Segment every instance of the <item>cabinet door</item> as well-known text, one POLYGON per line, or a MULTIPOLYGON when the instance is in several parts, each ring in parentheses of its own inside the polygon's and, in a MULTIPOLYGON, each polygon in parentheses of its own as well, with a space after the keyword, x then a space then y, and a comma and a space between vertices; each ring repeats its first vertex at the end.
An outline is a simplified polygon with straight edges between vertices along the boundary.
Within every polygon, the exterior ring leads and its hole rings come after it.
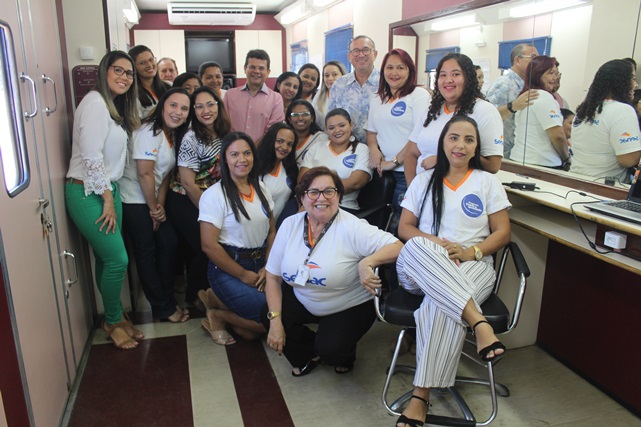
POLYGON ((248 51, 254 49, 263 49, 269 54, 271 65, 270 78, 276 78, 283 72, 282 65, 282 35, 281 31, 275 30, 237 30, 235 33, 235 47, 236 69, 236 76, 245 76, 244 68, 245 58, 248 51))

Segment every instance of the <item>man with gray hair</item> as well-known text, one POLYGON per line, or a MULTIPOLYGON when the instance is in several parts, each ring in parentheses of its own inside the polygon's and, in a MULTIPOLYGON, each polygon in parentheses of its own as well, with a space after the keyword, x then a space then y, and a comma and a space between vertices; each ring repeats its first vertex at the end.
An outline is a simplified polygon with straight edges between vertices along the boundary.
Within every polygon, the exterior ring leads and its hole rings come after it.
POLYGON ((332 86, 328 112, 336 108, 344 108, 350 115, 354 126, 353 131, 354 136, 362 143, 366 143, 366 133, 365 128, 368 116, 370 100, 378 90, 380 75, 379 70, 374 67, 374 62, 377 56, 377 52, 373 40, 367 36, 359 35, 351 40, 348 49, 348 58, 353 67, 354 71, 337 79, 332 86))
POLYGON ((523 90, 527 67, 533 57, 538 56, 538 51, 532 44, 523 44, 516 45, 512 50, 510 56, 511 67, 509 71, 495 80, 488 91, 486 96, 487 100, 497 107, 504 124, 504 158, 510 158, 510 153, 514 143, 515 120, 514 115, 516 111, 521 110, 532 104, 532 101, 538 97, 538 92, 535 90, 528 91, 519 96, 519 93, 523 90))

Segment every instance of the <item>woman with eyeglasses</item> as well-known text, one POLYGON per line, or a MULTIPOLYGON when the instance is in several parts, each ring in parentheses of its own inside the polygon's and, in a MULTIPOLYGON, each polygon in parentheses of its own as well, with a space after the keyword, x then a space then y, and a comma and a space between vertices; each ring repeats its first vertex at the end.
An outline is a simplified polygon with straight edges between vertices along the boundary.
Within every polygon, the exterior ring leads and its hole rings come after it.
POLYGON ((158 105, 143 122, 143 126, 135 132, 128 144, 128 160, 123 176, 119 182, 122 191, 124 232, 130 237, 139 278, 144 293, 151 306, 154 321, 184 322, 189 319, 189 314, 177 304, 173 291, 174 258, 177 240, 173 226, 167 219, 165 208, 170 179, 175 165, 174 145, 181 140, 188 128, 188 119, 191 105, 189 96, 184 88, 172 88, 159 98, 158 105))
POLYGON ((207 318, 201 322, 202 327, 208 331, 216 345, 234 345, 235 341, 226 328, 231 327, 241 338, 248 340, 257 339, 266 333, 259 316, 265 303, 265 261, 270 252, 275 234, 272 197, 268 188, 259 178, 257 165, 256 147, 250 136, 241 132, 232 132, 223 138, 220 159, 222 179, 203 193, 199 205, 199 217, 202 247, 209 259, 208 276, 211 289, 201 295, 207 309, 207 318))
POLYGON ((210 87, 198 87, 191 96, 192 110, 191 128, 174 147, 177 154, 177 172, 170 184, 167 200, 167 214, 178 235, 182 237, 190 249, 189 254, 184 254, 187 267, 187 284, 185 292, 185 300, 189 305, 198 306, 198 291, 208 289, 207 270, 208 260, 201 247, 200 230, 198 219, 199 212, 198 208, 200 199, 204 191, 219 181, 221 177, 220 164, 220 155, 221 141, 231 130, 231 122, 221 99, 210 87))
POLYGON ((325 114, 327 113, 328 109, 331 87, 336 80, 347 73, 345 66, 340 61, 329 61, 323 66, 322 83, 319 92, 313 99, 312 104, 316 113, 316 123, 320 129, 324 130, 325 122, 325 114))
POLYGON ((303 89, 303 85, 300 76, 295 73, 287 71, 281 74, 278 78, 273 88, 274 92, 279 93, 283 100, 284 111, 286 111, 291 102, 299 98, 300 100, 303 89))
POLYGON ((261 140, 257 150, 260 161, 257 167, 261 181, 265 183, 270 190, 274 203, 274 216, 276 223, 280 225, 279 218, 288 201, 292 206, 294 214, 297 210, 297 205, 293 202, 293 190, 296 184, 298 175, 298 167, 295 156, 295 149, 298 140, 296 134, 289 124, 281 122, 271 126, 261 140))
POLYGON ((284 220, 278 232, 267 263, 266 305, 262 318, 268 333, 267 343, 273 350, 285 355, 292 367, 292 375, 297 377, 309 374, 320 362, 333 365, 336 374, 345 374, 353 369, 356 356, 357 343, 370 328, 375 320, 373 296, 381 284, 380 278, 374 274, 374 269, 380 265, 395 261, 402 247, 398 239, 339 208, 339 203, 344 195, 344 186, 338 175, 326 167, 317 167, 307 170, 296 189, 296 197, 305 210, 284 220), (316 332, 308 328, 307 324, 318 324, 316 332))
POLYGON ((340 107, 329 112, 326 117, 326 131, 329 136, 329 141, 315 144, 306 154, 300 167, 299 180, 311 167, 326 166, 336 171, 341 179, 344 189, 345 197, 341 198, 340 207, 352 213, 356 213, 360 208, 357 200, 360 189, 370 181, 372 172, 369 166, 369 147, 365 144, 361 144, 352 133, 354 125, 347 111, 340 107))
POLYGON ((128 258, 121 232, 122 224, 122 205, 118 180, 122 176, 126 162, 127 140, 140 124, 138 113, 134 62, 128 54, 122 51, 113 51, 106 54, 99 63, 96 85, 81 101, 74 113, 72 151, 65 189, 65 198, 67 211, 80 232, 92 247, 96 262, 95 270, 97 287, 102 297, 105 313, 102 329, 117 348, 127 350, 136 348, 144 335, 133 326, 123 309, 120 298, 121 289, 128 265, 128 258))
POLYGON ((299 168, 308 150, 317 143, 322 142, 326 142, 329 140, 327 136, 316 123, 315 111, 313 107, 308 101, 299 99, 292 102, 285 112, 286 122, 293 128, 296 133, 298 142, 295 148, 295 157, 299 168))
POLYGON ((559 63, 554 57, 541 55, 531 59, 526 72, 527 78, 521 94, 531 89, 537 90, 539 96, 528 106, 524 109, 517 111, 515 117, 515 142, 510 154, 510 158, 515 161, 558 169, 569 170, 570 164, 569 144, 563 129, 563 121, 559 105, 552 94, 559 75, 558 69, 559 63))
POLYGON ((138 45, 131 48, 128 53, 133 58, 136 69, 137 84, 139 105, 139 114, 142 119, 146 118, 156 106, 159 99, 171 86, 159 78, 157 67, 156 60, 151 49, 143 45, 138 45))

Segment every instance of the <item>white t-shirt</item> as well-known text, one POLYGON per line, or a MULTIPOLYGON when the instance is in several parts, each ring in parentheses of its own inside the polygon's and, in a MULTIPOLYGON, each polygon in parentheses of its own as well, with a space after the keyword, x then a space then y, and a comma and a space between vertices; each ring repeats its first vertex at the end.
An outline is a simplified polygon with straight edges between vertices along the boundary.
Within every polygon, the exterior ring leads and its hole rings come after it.
MULTIPOLYGON (((389 161, 401 151, 407 143, 416 123, 424 123, 431 97, 425 88, 416 87, 412 93, 400 99, 396 99, 382 104, 379 96, 372 98, 370 103, 367 126, 368 131, 376 133, 379 147, 385 159, 389 161)), ((393 169, 397 171, 404 171, 403 165, 393 169)))
POLYGON ((605 100, 602 112, 596 114, 594 124, 584 121, 573 127, 571 141, 574 155, 570 171, 593 177, 604 177, 613 176, 624 182, 627 174, 627 169, 617 162, 616 156, 630 153, 641 150, 640 133, 639 124, 636 112, 631 105, 612 100, 605 100))
MULTIPOLYGON (((203 193, 199 203, 199 215, 198 220, 210 223, 220 230, 219 243, 240 248, 258 248, 263 246, 267 237, 269 230, 270 213, 263 208, 259 197, 253 188, 250 198, 241 197, 242 203, 250 218, 249 220, 239 211, 240 222, 236 221, 232 208, 223 191, 222 183, 218 182, 203 193)), ((265 184, 261 182, 260 187, 268 201, 270 210, 273 210, 273 201, 269 190, 265 184)))
POLYGON ((562 159, 555 149, 546 130, 556 126, 563 126, 563 121, 559 105, 552 95, 544 90, 538 90, 539 97, 534 100, 532 105, 522 110, 517 111, 515 118, 515 143, 511 153, 511 159, 515 161, 544 166, 561 166, 562 159))
POLYGON ((170 145, 165 136, 164 132, 160 131, 157 135, 153 135, 152 124, 146 124, 134 132, 132 139, 128 145, 128 159, 123 176, 119 182, 121 186, 121 197, 123 203, 136 204, 146 203, 137 175, 137 165, 136 160, 149 160, 154 161, 155 194, 158 195, 158 190, 164 179, 173 171, 176 161, 174 150, 170 145))
MULTIPOLYGON (((480 99, 476 99, 475 105, 473 111, 469 116, 474 119, 477 123, 481 140, 481 146, 480 151, 482 156, 486 157, 491 156, 503 156, 503 122, 497 108, 490 103, 480 99)), ((417 174, 424 171, 421 164, 424 158, 437 155, 438 140, 443 129, 449 120, 453 117, 453 113, 446 114, 443 106, 440 115, 426 127, 423 126, 425 119, 416 123, 413 131, 409 139, 416 143, 421 155, 418 160, 417 165, 417 174)))
POLYGON ((361 285, 358 273, 358 262, 363 258, 372 254, 381 248, 397 241, 394 236, 377 228, 347 212, 340 209, 333 223, 315 247, 307 263, 309 270, 309 277, 305 286, 295 284, 298 267, 304 263, 310 251, 304 241, 305 211, 286 218, 279 228, 266 265, 266 270, 272 274, 282 277, 287 284, 293 286, 296 297, 313 315, 322 316, 333 314, 355 306, 373 298, 361 285))
POLYGON ((84 181, 85 195, 93 193, 101 195, 107 190, 111 190, 111 183, 117 181, 122 177, 126 161, 128 135, 124 129, 111 118, 105 102, 98 91, 90 91, 81 101, 74 115, 72 153, 67 178, 73 178, 84 181))
POLYGON ((269 189, 274 203, 273 211, 275 220, 278 218, 288 200, 290 199, 294 185, 286 174, 285 168, 280 161, 276 174, 269 173, 262 176, 261 179, 269 189))
MULTIPOLYGON (((488 216, 504 209, 509 209, 511 205, 500 181, 494 174, 473 168, 463 181, 456 187, 452 187, 445 181, 443 191, 443 209, 438 237, 447 239, 467 247, 475 245, 483 241, 491 233, 488 216)), ((433 170, 429 170, 425 173, 418 174, 408 188, 401 206, 418 216, 433 170)), ((419 222, 419 229, 428 234, 433 234, 432 225, 434 217, 432 207, 431 190, 425 201, 419 222)))
POLYGON ((296 161, 300 169, 304 159, 311 147, 318 143, 323 142, 328 142, 329 138, 327 134, 321 131, 320 131, 312 135, 309 135, 307 139, 302 146, 296 148, 296 161))
MULTIPOLYGON (((330 140, 326 141, 328 142, 315 144, 304 157, 301 168, 311 168, 319 166, 325 166, 332 170, 335 170, 341 179, 348 179, 354 171, 360 170, 366 172, 371 178, 372 172, 369 166, 369 149, 367 145, 359 143, 353 154, 351 145, 343 152, 338 154, 333 151, 330 146, 330 140)), ((343 195, 343 200, 340 206, 345 208, 358 210, 359 206, 357 201, 359 190, 343 195)))

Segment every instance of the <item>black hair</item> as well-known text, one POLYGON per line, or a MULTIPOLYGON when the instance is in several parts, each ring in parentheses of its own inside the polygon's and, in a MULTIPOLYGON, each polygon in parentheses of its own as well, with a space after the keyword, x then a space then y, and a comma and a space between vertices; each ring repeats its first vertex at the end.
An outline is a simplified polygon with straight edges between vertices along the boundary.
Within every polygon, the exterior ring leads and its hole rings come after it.
POLYGON ((222 75, 223 71, 222 66, 217 62, 213 61, 206 61, 199 66, 198 74, 201 79, 202 77, 208 68, 213 68, 211 67, 218 68, 221 72, 222 75))
POLYGON ((191 99, 187 91, 182 88, 178 87, 176 88, 172 88, 167 91, 159 98, 157 107, 143 120, 143 124, 152 124, 153 135, 155 136, 162 132, 165 125, 163 117, 165 103, 169 97, 175 94, 184 94, 189 100, 189 113, 184 123, 173 130, 173 141, 171 141, 174 146, 174 149, 177 157, 180 143, 188 129, 192 115, 192 104, 191 99))
POLYGON ((291 114, 296 106, 303 105, 311 114, 311 118, 312 120, 310 129, 308 134, 312 135, 322 130, 316 122, 316 115, 315 110, 311 103, 306 100, 300 99, 294 99, 290 104, 287 109, 285 113, 285 119, 288 124, 292 125, 291 120, 291 114))
MULTIPOLYGON (((340 116, 346 119, 353 127, 353 123, 349 114, 345 109, 340 108, 336 108, 328 112, 325 118, 326 129, 327 127, 327 122, 331 117, 336 116, 340 116)), ((354 136, 352 131, 352 135, 350 137, 350 142, 352 149, 352 153, 355 153, 356 148, 359 143, 358 139, 354 136)))
POLYGON ((290 71, 286 71, 279 75, 273 89, 274 92, 280 93, 279 85, 287 79, 292 77, 297 79, 299 83, 299 87, 294 99, 300 99, 302 94, 302 81, 299 75, 295 73, 290 71))
POLYGON ((472 124, 476 131, 476 135, 477 143, 474 156, 470 161, 468 166, 472 169, 482 169, 480 161, 480 153, 481 141, 478 126, 475 120, 470 117, 463 115, 455 115, 444 127, 439 137, 437 152, 437 161, 425 192, 417 217, 419 223, 430 189, 432 192, 432 200, 433 220, 431 234, 437 236, 439 232, 440 228, 443 210, 443 181, 450 168, 450 164, 444 150, 444 144, 445 138, 452 124, 459 122, 466 122, 472 124))
POLYGON ((265 50, 259 49, 255 49, 248 51, 245 62, 244 67, 247 67, 249 60, 253 58, 253 59, 264 60, 267 62, 267 70, 270 70, 270 63, 271 63, 269 55, 265 50))
MULTIPOLYGON (((311 69, 316 71, 318 76, 318 78, 315 86, 310 93, 311 97, 310 99, 314 99, 315 96, 318 90, 318 88, 322 79, 322 76, 320 71, 317 66, 312 63, 306 63, 299 69, 298 73, 299 77, 306 69, 311 69)), ((302 82, 302 78, 301 76, 301 80, 302 82)))
POLYGON ((240 192, 230 173, 226 157, 226 152, 233 143, 239 140, 245 141, 249 146, 255 163, 249 173, 248 180, 249 184, 253 187, 260 200, 264 210, 272 215, 268 200, 262 191, 260 185, 258 171, 256 166, 257 156, 257 149, 251 137, 243 132, 231 132, 222 139, 220 155, 221 177, 220 182, 226 199, 231 205, 235 220, 240 223, 239 215, 242 214, 246 219, 251 220, 246 210, 243 205, 240 192))
POLYGON ((263 176, 271 172, 279 161, 276 156, 275 149, 275 143, 279 131, 285 129, 291 131, 294 136, 293 146, 291 151, 287 157, 282 160, 282 165, 285 169, 286 174, 293 186, 296 183, 299 169, 296 160, 296 148, 298 144, 298 138, 296 133, 290 125, 284 122, 279 122, 274 124, 270 127, 262 138, 257 148, 258 162, 257 168, 259 176, 263 176))
POLYGON ((175 77, 172 88, 173 87, 182 87, 183 84, 189 80, 194 79, 196 79, 199 83, 201 87, 203 85, 201 80, 199 76, 195 73, 191 72, 184 72, 175 77))
POLYGON ((441 109, 445 101, 438 87, 439 74, 444 63, 449 60, 455 60, 458 64, 463 74, 465 85, 456 110, 453 115, 468 115, 473 112, 477 98, 486 99, 478 87, 478 80, 474 66, 470 58, 464 54, 456 53, 447 53, 439 62, 436 69, 437 83, 435 86, 433 96, 428 111, 427 117, 423 125, 425 128, 431 122, 437 119, 441 113, 441 109))
POLYGON ((593 81, 588 90, 586 97, 577 109, 574 125, 586 121, 593 124, 596 115, 601 113, 603 109, 603 104, 606 99, 612 99, 624 103, 631 104, 631 99, 630 94, 632 90, 632 75, 634 71, 631 62, 624 60, 611 60, 602 65, 597 71, 593 81))
POLYGON ((217 138, 224 138, 227 134, 231 132, 232 127, 230 118, 223 101, 210 87, 202 86, 195 90, 191 96, 191 102, 192 106, 195 106, 195 102, 198 95, 202 93, 206 93, 212 96, 217 103, 218 111, 218 115, 214 122, 215 137, 210 132, 208 128, 195 117, 195 110, 192 108, 193 117, 191 121, 191 126, 197 138, 206 145, 207 145, 217 138))
MULTIPOLYGON (((140 79, 140 74, 136 72, 138 85, 138 99, 143 107, 148 107, 154 105, 156 101, 152 94, 145 88, 144 88, 140 79)), ((156 73, 153 79, 152 88, 159 100, 161 97, 171 86, 160 79, 159 75, 156 68, 156 73)), ((135 64, 137 60, 137 56, 145 52, 153 53, 147 46, 142 45, 138 45, 131 48, 128 52, 133 59, 135 64)), ((154 66, 158 66, 156 64, 154 58, 154 66)))
POLYGON ((560 111, 564 120, 565 120, 569 117, 574 115, 576 114, 572 111, 568 109, 564 108, 560 108, 560 111))

